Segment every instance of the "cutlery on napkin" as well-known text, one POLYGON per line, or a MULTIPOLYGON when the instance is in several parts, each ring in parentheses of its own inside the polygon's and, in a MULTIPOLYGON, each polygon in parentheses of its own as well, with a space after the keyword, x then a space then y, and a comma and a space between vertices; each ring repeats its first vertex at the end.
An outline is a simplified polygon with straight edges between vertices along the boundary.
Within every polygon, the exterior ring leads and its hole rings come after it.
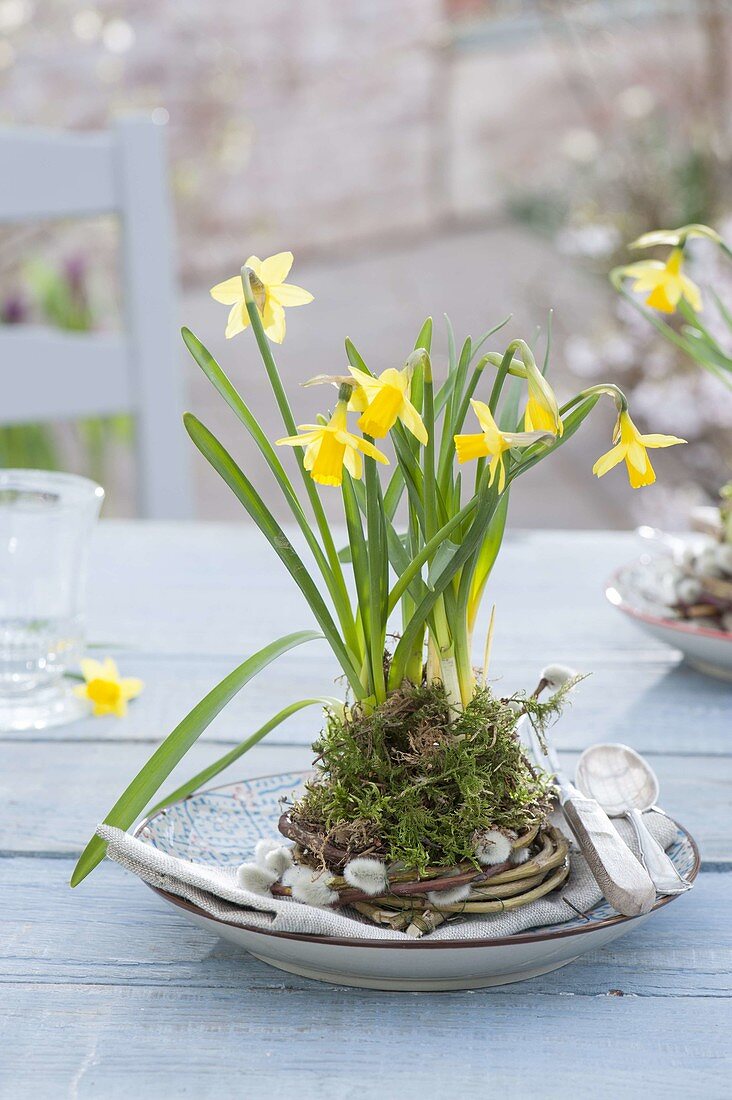
POLYGON ((586 797, 568 779, 551 744, 542 745, 530 721, 527 723, 537 762, 544 755, 554 776, 561 808, 591 872, 607 901, 623 916, 637 916, 650 911, 656 900, 656 890, 648 873, 623 841, 605 812, 594 799, 586 797))

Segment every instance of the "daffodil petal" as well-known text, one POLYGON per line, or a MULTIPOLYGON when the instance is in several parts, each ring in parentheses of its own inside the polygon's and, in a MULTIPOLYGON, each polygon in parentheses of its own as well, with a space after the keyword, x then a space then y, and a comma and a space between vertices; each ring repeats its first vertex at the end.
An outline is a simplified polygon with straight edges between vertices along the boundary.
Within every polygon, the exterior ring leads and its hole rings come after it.
POLYGON ((113 681, 117 681, 119 678, 119 673, 117 665, 113 658, 109 657, 105 657, 102 663, 100 678, 113 681))
POLYGON ((343 458, 343 464, 351 476, 356 480, 361 480, 363 469, 363 463, 361 455, 357 449, 347 446, 343 458))
POLYGON ((351 433, 343 433, 348 435, 349 445, 353 447, 382 464, 386 465, 390 464, 389 459, 373 444, 351 433))
POLYGON ((662 275, 657 271, 653 271, 641 276, 634 280, 632 289, 636 292, 641 293, 654 290, 662 283, 662 275))
POLYGON ((80 661, 80 668, 83 676, 86 681, 101 678, 103 674, 103 664, 97 660, 90 658, 82 658, 80 661))
POLYGON ((228 321, 225 333, 226 338, 230 339, 248 327, 250 322, 248 313, 243 300, 233 306, 229 314, 228 321))
POLYGON ((294 258, 292 252, 286 251, 271 256, 261 261, 257 273, 262 282, 267 286, 282 284, 291 270, 294 258))
POLYGON ((291 307, 307 304, 313 301, 313 295, 304 289, 293 284, 281 284, 268 287, 268 295, 282 306, 291 307))
POLYGON ((626 265, 620 268, 621 274, 627 277, 635 279, 639 279, 654 275, 665 270, 665 266, 663 262, 656 260, 643 260, 626 265))
POLYGON ((599 458, 592 467, 592 471, 598 478, 603 476, 625 459, 626 449, 625 443, 619 443, 599 458))
POLYGON ((682 274, 679 276, 681 284, 682 293, 691 306, 694 311, 698 313, 703 310, 703 303, 701 293, 699 287, 689 278, 682 274))
POLYGON ((426 446, 428 439, 428 432, 417 410, 408 398, 404 397, 402 405, 398 417, 404 426, 422 445, 426 446))
POLYGON ((281 438, 275 441, 275 445, 280 446, 306 446, 313 442, 320 434, 317 429, 304 434, 281 438))
POLYGON ((250 268, 263 283, 264 281, 261 276, 262 261, 256 256, 253 255, 248 257, 243 266, 250 268))
POLYGON ((218 284, 211 288, 210 293, 211 297, 218 302, 227 305, 232 305, 244 299, 244 292, 241 277, 237 275, 218 284))
POLYGON ((379 379, 375 378, 356 368, 349 366, 349 371, 351 375, 366 395, 367 401, 371 401, 379 392, 381 387, 379 379))
POLYGON ((644 447, 657 448, 663 448, 686 443, 686 440, 676 437, 667 435, 650 433, 652 434, 642 435, 638 438, 644 447))
POLYGON ((143 681, 138 678, 123 678, 120 682, 120 689, 122 694, 125 699, 132 699, 138 696, 142 691, 144 687, 143 681))
POLYGON ((634 468, 641 474, 645 472, 648 465, 648 458, 646 450, 637 439, 626 445, 626 463, 634 468))
POLYGON ((348 410, 352 412, 356 412, 360 413, 365 411, 368 404, 368 400, 365 391, 361 385, 357 385, 353 391, 348 406, 348 410))
POLYGON ((283 307, 274 301, 268 293, 263 314, 263 326, 268 337, 275 343, 281 344, 284 340, 286 329, 285 313, 283 307))
POLYGON ((78 698, 83 699, 88 699, 88 695, 86 685, 79 684, 79 685, 74 686, 72 690, 74 695, 78 698))

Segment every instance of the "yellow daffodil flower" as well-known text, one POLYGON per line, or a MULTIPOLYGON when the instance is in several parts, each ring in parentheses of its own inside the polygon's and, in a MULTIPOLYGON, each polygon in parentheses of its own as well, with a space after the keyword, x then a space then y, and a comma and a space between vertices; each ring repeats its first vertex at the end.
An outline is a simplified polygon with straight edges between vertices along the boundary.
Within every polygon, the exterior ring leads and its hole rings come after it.
POLYGON ((347 430, 347 401, 339 400, 328 425, 300 425, 298 430, 306 434, 288 437, 275 441, 280 446, 300 446, 305 448, 304 465, 314 481, 322 485, 340 486, 342 482, 342 471, 344 466, 354 479, 361 479, 363 466, 361 452, 384 464, 389 464, 388 459, 372 444, 347 430))
POLYGON ((527 372, 528 394, 528 399, 525 411, 524 424, 527 432, 536 431, 546 431, 552 434, 562 436, 564 429, 558 407, 557 400, 551 387, 539 370, 535 369, 527 372))
POLYGON ((479 421, 482 431, 476 434, 462 434, 454 437, 458 461, 461 464, 482 457, 491 457, 489 466, 490 474, 489 484, 492 485, 497 475, 499 493, 505 488, 506 474, 503 455, 515 447, 525 447, 542 440, 549 441, 555 437, 553 432, 539 431, 530 431, 518 433, 502 432, 496 423, 488 405, 476 400, 471 400, 471 405, 479 421))
MULTIPOLYGON (((286 329, 284 308, 306 304, 313 300, 313 296, 303 288, 284 282, 293 264, 293 253, 282 252, 262 260, 255 256, 250 256, 244 265, 253 271, 252 286, 255 300, 267 336, 275 343, 283 343, 286 329)), ((249 326, 249 322, 241 276, 237 275, 218 284, 209 290, 211 295, 218 302, 231 306, 225 335, 228 340, 249 326)))
POLYGON ((648 306, 665 313, 673 313, 683 296, 697 313, 702 310, 702 302, 701 293, 698 286, 682 272, 683 256, 681 249, 675 247, 670 254, 666 263, 654 260, 639 261, 619 269, 621 275, 634 279, 633 290, 640 292, 651 291, 645 301, 648 306))
POLYGON ((367 405, 357 424, 365 434, 377 438, 385 437, 398 419, 424 446, 428 440, 427 431, 417 410, 408 397, 411 373, 408 367, 401 370, 387 368, 377 379, 351 366, 350 372, 358 387, 351 399, 357 406, 365 400, 367 405))
POLYGON ((593 466, 593 472, 599 479, 625 459, 630 485, 634 488, 650 485, 656 480, 656 475, 647 454, 647 448, 664 448, 687 442, 677 437, 658 434, 643 435, 637 429, 626 410, 619 413, 613 436, 614 445, 612 449, 600 457, 593 466))
POLYGON ((86 683, 73 687, 74 694, 81 699, 87 699, 92 703, 94 716, 114 715, 125 717, 128 701, 138 696, 143 689, 143 681, 137 678, 121 678, 115 661, 107 656, 102 662, 89 658, 81 660, 80 667, 86 683))

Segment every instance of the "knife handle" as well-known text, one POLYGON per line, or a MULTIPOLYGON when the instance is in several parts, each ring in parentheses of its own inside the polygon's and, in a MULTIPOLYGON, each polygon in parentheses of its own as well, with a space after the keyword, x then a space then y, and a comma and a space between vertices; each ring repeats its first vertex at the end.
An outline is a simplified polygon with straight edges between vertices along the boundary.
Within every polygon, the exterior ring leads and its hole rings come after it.
POLYGON ((562 809, 593 875, 607 901, 622 915, 633 917, 649 912, 656 900, 656 890, 650 877, 637 858, 623 841, 606 814, 595 800, 586 798, 575 788, 569 785, 563 792, 562 809))

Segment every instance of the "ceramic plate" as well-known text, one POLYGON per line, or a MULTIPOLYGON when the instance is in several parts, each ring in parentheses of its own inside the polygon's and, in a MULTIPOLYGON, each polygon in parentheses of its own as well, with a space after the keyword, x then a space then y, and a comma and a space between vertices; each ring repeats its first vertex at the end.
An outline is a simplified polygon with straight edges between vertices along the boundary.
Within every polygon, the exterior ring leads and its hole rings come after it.
MULTIPOLYGON (((426 938, 407 942, 340 938, 265 931, 230 924, 210 917, 193 904, 158 889, 157 893, 195 924, 209 929, 277 968, 322 981, 369 988, 400 990, 436 990, 477 988, 524 980, 552 971, 640 926, 672 898, 661 899, 650 913, 634 918, 621 917, 604 901, 585 914, 562 924, 495 940, 437 941, 426 938)), ((200 792, 169 807, 142 823, 135 832, 140 839, 171 855, 203 863, 238 864, 250 857, 259 838, 276 836, 281 796, 296 793, 304 781, 305 773, 292 773, 255 779, 200 792)), ((692 837, 679 825, 677 837, 669 853, 681 874, 693 879, 699 871, 699 855, 692 837)))
POLYGON ((732 635, 722 631, 670 618, 668 606, 663 603, 664 594, 671 591, 670 563, 667 559, 645 556, 623 567, 611 578, 606 587, 606 596, 611 603, 636 621, 640 627, 653 637, 680 650, 689 664, 703 672, 727 679, 732 679, 732 635))

